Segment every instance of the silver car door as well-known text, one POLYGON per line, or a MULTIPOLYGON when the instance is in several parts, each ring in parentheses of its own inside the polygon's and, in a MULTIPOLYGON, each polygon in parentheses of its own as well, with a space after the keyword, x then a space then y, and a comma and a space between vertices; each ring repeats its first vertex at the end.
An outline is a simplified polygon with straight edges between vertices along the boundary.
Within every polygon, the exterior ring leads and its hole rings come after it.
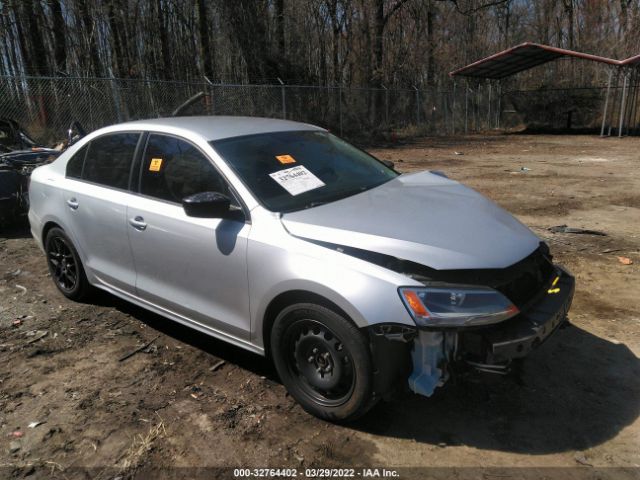
POLYGON ((139 132, 125 132, 105 135, 92 140, 86 149, 80 150, 77 155, 84 155, 84 160, 75 157, 70 160, 61 200, 64 204, 66 215, 65 221, 70 230, 70 235, 84 259, 86 273, 94 283, 99 283, 116 290, 120 290, 131 294, 135 293, 135 270, 127 233, 126 209, 132 195, 128 190, 130 173, 137 145, 141 136, 139 132))
POLYGON ((249 340, 250 324, 246 254, 250 225, 244 221, 187 217, 181 205, 181 199, 196 192, 213 191, 231 195, 225 181, 207 157, 191 143, 173 136, 150 134, 142 160, 139 188, 140 196, 131 202, 127 210, 128 229, 137 273, 136 287, 138 297, 173 313, 243 340, 249 340))

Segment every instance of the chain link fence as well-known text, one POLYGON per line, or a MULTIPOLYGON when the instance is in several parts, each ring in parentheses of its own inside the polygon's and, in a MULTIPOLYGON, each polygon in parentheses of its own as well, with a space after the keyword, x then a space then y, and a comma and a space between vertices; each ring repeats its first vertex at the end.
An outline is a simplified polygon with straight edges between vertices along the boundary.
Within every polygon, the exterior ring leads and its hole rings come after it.
POLYGON ((49 144, 65 138, 68 126, 76 119, 89 131, 118 122, 170 115, 175 108, 200 91, 205 96, 180 114, 187 115, 240 115, 282 118, 319 125, 348 138, 364 142, 382 138, 390 139, 415 135, 456 135, 504 128, 519 129, 530 126, 581 128, 595 128, 601 120, 601 110, 605 88, 543 91, 502 91, 498 83, 451 82, 445 89, 389 89, 279 85, 243 85, 125 79, 17 77, 0 76, 0 117, 15 119, 40 143, 49 144))
POLYGON ((19 77, 1 76, 0 80, 0 117, 11 118, 19 123, 37 140, 45 144, 63 139, 71 122, 77 120, 89 131, 111 124, 125 121, 170 115, 175 108, 200 91, 206 93, 202 99, 180 114, 187 115, 240 115, 282 118, 316 124, 349 138, 366 140, 380 137, 419 134, 448 134, 483 130, 496 127, 496 121, 485 114, 492 100, 487 97, 489 90, 483 86, 466 97, 463 89, 436 90, 330 87, 279 85, 243 85, 123 79, 19 77))

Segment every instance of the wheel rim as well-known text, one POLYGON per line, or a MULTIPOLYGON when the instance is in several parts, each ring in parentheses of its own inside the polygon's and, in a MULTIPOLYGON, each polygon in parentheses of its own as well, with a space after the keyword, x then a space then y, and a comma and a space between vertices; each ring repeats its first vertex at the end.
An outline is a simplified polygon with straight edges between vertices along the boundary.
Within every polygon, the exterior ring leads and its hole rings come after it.
POLYGON ((294 321, 286 330, 284 346, 286 350, 287 367, 290 373, 304 393, 316 402, 325 406, 338 406, 346 402, 350 398, 355 386, 355 375, 353 361, 349 351, 335 333, 322 323, 309 319, 294 321))
POLYGON ((63 238, 55 236, 48 243, 47 253, 50 270, 53 278, 57 285, 64 291, 72 291, 76 286, 78 279, 78 272, 77 263, 70 246, 63 238))

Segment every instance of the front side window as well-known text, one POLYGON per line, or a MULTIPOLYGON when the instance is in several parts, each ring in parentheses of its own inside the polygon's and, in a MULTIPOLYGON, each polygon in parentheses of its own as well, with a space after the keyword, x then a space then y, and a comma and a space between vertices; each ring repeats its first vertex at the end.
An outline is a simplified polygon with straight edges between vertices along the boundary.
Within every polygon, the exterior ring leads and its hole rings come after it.
POLYGON ((176 203, 181 203, 184 198, 193 194, 204 192, 218 192, 233 198, 225 180, 205 156, 194 146, 188 142, 172 136, 157 134, 150 134, 142 164, 142 171, 140 189, 141 194, 176 203))
POLYGON ((86 155, 82 177, 85 180, 109 187, 124 189, 128 189, 131 166, 140 134, 136 133, 117 133, 102 136, 90 142, 89 149, 86 155))
POLYGON ((235 137, 211 142, 212 146, 233 169, 263 205, 271 211, 288 212, 308 208, 350 196, 378 186, 398 176, 396 172, 373 157, 328 133, 319 131, 288 131, 235 137))

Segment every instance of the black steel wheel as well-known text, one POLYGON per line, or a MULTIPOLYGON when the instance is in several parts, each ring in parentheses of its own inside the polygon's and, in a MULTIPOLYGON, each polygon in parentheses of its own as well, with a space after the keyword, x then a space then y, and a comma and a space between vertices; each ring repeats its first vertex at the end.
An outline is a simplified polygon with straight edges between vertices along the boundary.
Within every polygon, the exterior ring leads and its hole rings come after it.
POLYGON ((49 271, 54 282, 57 288, 67 297, 74 300, 80 300, 86 296, 90 289, 80 258, 76 250, 68 236, 59 228, 52 228, 47 234, 45 241, 45 249, 49 271))
POLYGON ((292 396, 309 412, 321 418, 334 421, 352 420, 362 415, 373 405, 372 378, 373 371, 371 357, 365 336, 348 320, 329 309, 316 304, 297 304, 283 310, 275 320, 271 336, 272 356, 281 379, 292 396))

